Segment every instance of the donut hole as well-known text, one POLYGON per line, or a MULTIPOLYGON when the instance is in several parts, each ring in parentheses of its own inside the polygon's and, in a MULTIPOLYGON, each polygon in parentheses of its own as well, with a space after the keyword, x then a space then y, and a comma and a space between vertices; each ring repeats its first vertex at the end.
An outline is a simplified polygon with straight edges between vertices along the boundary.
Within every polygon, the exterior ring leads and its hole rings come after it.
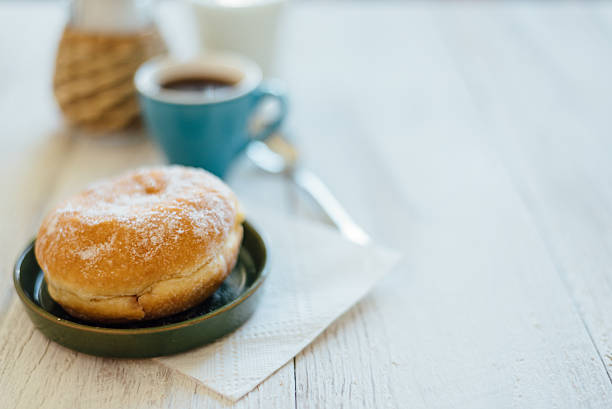
POLYGON ((157 185, 147 185, 145 186, 144 186, 146 195, 147 194, 156 194, 160 192, 161 190, 161 186, 157 185))
POLYGON ((135 182, 143 188, 145 194, 151 195, 156 194, 163 193, 166 187, 167 182, 164 176, 158 172, 153 172, 149 174, 144 173, 135 175, 134 178, 135 182))

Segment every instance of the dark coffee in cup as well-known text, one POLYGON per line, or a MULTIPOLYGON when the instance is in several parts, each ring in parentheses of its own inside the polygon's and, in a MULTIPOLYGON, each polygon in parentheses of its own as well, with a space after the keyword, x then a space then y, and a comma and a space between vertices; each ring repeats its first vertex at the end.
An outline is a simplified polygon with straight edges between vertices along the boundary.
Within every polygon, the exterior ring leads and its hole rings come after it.
POLYGON ((214 96, 219 91, 227 92, 238 83, 225 78, 221 78, 201 76, 190 76, 188 77, 176 78, 163 82, 160 86, 164 89, 177 91, 201 93, 209 94, 214 96))

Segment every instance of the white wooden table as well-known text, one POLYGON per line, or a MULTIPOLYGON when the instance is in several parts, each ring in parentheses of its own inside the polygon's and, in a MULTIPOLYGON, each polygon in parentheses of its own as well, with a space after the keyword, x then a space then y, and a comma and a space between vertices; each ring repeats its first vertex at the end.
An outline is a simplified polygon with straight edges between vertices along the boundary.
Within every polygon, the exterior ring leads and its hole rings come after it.
MULTIPOLYGON (((605 3, 332 3, 294 3, 284 29, 281 71, 293 99, 290 124, 309 165, 321 175, 358 221, 379 241, 404 252, 404 261, 369 296, 343 316, 309 347, 236 405, 240 407, 503 408, 611 408, 612 400, 612 6, 605 3)), ((0 359, 0 407, 215 407, 228 405, 191 380, 152 363, 83 357, 62 360, 33 344, 47 342, 32 328, 14 297, 10 276, 16 255, 36 230, 41 214, 54 202, 94 179, 128 168, 162 161, 156 149, 141 135, 93 139, 76 136, 63 125, 52 100, 50 82, 54 52, 65 16, 59 4, 0 2, 0 212, 2 219, 0 235, 0 321, 13 313, 24 317, 18 328, 1 327, 13 335, 0 348, 0 357, 19 347, 24 360, 11 367, 0 359)), ((261 206, 309 218, 322 217, 285 181, 259 172, 242 159, 228 179, 246 205, 261 206)))

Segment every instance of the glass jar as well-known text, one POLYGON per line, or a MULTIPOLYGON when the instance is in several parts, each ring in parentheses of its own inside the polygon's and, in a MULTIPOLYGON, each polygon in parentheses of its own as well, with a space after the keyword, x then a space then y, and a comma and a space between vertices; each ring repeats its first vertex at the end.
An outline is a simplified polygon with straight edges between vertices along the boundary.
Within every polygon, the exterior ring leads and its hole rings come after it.
POLYGON ((70 4, 70 15, 58 47, 53 84, 55 97, 62 112, 69 123, 78 127, 97 132, 107 132, 122 129, 138 122, 139 108, 136 94, 133 83, 133 76, 139 66, 153 56, 165 52, 165 46, 153 21, 152 0, 73 0, 70 4))

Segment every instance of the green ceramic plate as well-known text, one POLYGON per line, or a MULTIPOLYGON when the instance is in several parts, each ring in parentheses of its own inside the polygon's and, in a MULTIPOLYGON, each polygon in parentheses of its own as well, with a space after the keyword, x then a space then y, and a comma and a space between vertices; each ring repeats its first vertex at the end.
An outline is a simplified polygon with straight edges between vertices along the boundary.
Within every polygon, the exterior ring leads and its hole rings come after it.
POLYGON ((34 324, 45 336, 58 343, 72 349, 89 354, 110 357, 140 358, 173 354, 185 351, 208 343, 238 328, 252 315, 261 296, 261 287, 267 275, 266 247, 263 239, 249 223, 244 222, 244 236, 236 267, 216 292, 201 304, 189 310, 166 318, 132 324, 122 324, 103 326, 82 321, 69 315, 49 296, 43 274, 34 256, 34 241, 27 247, 18 259, 14 271, 14 284, 30 318, 34 324))

